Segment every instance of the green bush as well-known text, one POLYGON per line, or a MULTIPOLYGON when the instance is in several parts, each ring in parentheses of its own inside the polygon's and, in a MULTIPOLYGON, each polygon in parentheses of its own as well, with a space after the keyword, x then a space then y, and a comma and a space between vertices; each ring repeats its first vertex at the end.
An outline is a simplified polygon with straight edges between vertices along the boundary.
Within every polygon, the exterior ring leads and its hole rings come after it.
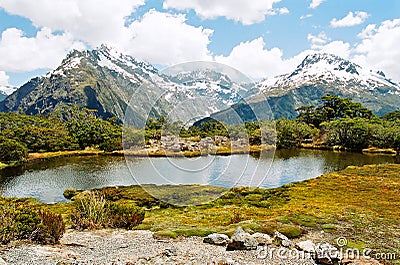
POLYGON ((353 119, 343 118, 345 119, 336 120, 325 124, 328 137, 327 141, 328 145, 339 145, 351 149, 356 150, 360 150, 369 146, 370 138, 370 134, 367 121, 364 119, 353 119))
POLYGON ((116 137, 112 138, 108 138, 104 140, 99 144, 99 148, 104 151, 109 152, 111 152, 117 150, 121 150, 123 149, 121 137, 116 137))
POLYGON ((310 126, 304 123, 291 120, 284 119, 280 119, 276 121, 277 140, 276 143, 277 148, 295 148, 299 146, 305 139, 311 139, 317 134, 317 130, 314 129, 310 126))
POLYGON ((110 204, 109 202, 110 216, 110 226, 116 228, 122 228, 131 229, 135 226, 139 224, 143 221, 145 213, 142 209, 136 206, 130 205, 119 204, 112 202, 110 204))
POLYGON ((10 200, 3 200, 0 209, 0 214, 2 218, 0 222, 0 241, 2 244, 6 244, 13 240, 24 239, 31 239, 36 227, 40 224, 41 220, 39 215, 34 211, 28 208, 20 206, 10 200))
POLYGON ((61 215, 55 214, 49 211, 41 210, 37 211, 29 206, 22 203, 17 200, 13 199, 0 198, 0 216, 2 217, 0 220, 0 243, 6 244, 13 240, 21 240, 26 239, 41 243, 57 243, 62 236, 65 230, 65 225, 62 219, 61 215))
POLYGON ((59 240, 65 232, 65 224, 62 218, 61 214, 56 214, 50 211, 44 210, 39 210, 38 214, 41 219, 41 223, 38 225, 33 234, 33 240, 39 242, 49 244, 54 244, 59 242, 59 240))
POLYGON ((4 162, 19 161, 25 160, 28 156, 28 151, 27 147, 23 144, 17 141, 12 139, 8 139, 4 137, 0 137, 0 161, 4 162))
POLYGON ((105 198, 101 193, 92 191, 90 192, 85 192, 79 195, 75 200, 75 210, 71 215, 71 219, 74 228, 82 230, 83 229, 95 229, 111 227, 116 228, 123 228, 130 229, 142 222, 144 218, 144 211, 139 207, 131 205, 125 205, 114 202, 108 201, 105 198))

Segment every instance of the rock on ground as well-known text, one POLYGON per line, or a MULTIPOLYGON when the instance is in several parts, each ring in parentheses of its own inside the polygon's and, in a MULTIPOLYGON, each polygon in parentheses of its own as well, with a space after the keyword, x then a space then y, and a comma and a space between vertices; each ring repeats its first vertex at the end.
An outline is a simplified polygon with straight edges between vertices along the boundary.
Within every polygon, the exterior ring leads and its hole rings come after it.
POLYGON ((248 233, 244 231, 241 227, 238 227, 232 236, 230 241, 227 246, 227 250, 231 251, 234 250, 253 250, 257 249, 258 245, 258 241, 254 238, 248 233))
MULTIPOLYGON (((310 257, 293 257, 293 249, 272 245, 258 246, 253 250, 246 250, 226 251, 225 245, 221 246, 203 243, 203 238, 199 237, 179 238, 175 240, 159 240, 153 237, 153 233, 149 231, 133 231, 114 229, 107 230, 87 231, 82 232, 71 230, 66 232, 58 245, 40 245, 24 242, 19 242, 0 247, 0 265, 6 264, 33 265, 86 265, 90 264, 103 265, 161 264, 228 264, 237 265, 241 264, 296 265, 316 265, 315 261, 310 257)), ((346 264, 379 264, 379 262, 370 260, 362 260, 352 261, 346 260, 346 264)), ((325 243, 323 247, 329 247, 325 243)), ((323 246, 317 245, 317 249, 323 246)))
POLYGON ((226 246, 226 245, 229 241, 230 240, 228 236, 224 234, 213 233, 204 238, 203 241, 205 243, 217 245, 226 246))
POLYGON ((226 251, 226 247, 202 243, 204 238, 198 237, 180 238, 176 240, 156 240, 151 231, 131 231, 119 230, 108 230, 86 231, 82 232, 70 230, 66 232, 58 245, 50 246, 44 246, 27 243, 3 246, 0 249, 0 256, 8 264, 33 265, 93 264, 102 265, 161 264, 269 264, 301 264, 307 265, 315 264, 313 260, 284 260, 275 257, 271 259, 260 245, 257 250, 226 251))

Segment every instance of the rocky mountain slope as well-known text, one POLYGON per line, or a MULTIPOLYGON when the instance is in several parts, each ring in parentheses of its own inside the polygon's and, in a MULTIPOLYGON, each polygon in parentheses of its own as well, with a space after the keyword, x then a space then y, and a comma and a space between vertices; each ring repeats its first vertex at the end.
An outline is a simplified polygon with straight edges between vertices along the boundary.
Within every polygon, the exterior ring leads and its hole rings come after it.
POLYGON ((188 109, 192 111, 194 116, 205 117, 239 101, 248 90, 235 84, 226 75, 206 69, 181 73, 175 76, 168 76, 160 72, 150 64, 120 53, 116 50, 103 45, 99 48, 91 51, 73 51, 66 57, 58 68, 50 72, 46 76, 34 78, 20 88, 0 104, 0 111, 21 111, 28 114, 47 114, 64 105, 76 105, 98 110, 98 116, 105 118, 115 116, 123 120, 128 103, 130 107, 129 123, 137 125, 143 124, 149 113, 182 117, 186 115, 188 109))
POLYGON ((100 49, 91 51, 74 51, 69 54, 58 68, 50 72, 45 76, 32 79, 21 87, 0 104, 1 111, 21 111, 28 114, 46 114, 61 106, 74 104, 92 109, 97 109, 100 116, 105 118, 113 116, 122 117, 133 90, 138 87, 143 80, 150 78, 157 71, 151 65, 117 53, 113 50, 103 46, 100 49))
POLYGON ((196 70, 184 71, 173 74, 159 71, 150 64, 120 53, 116 50, 103 45, 99 48, 91 51, 73 51, 65 58, 60 66, 45 76, 34 78, 13 93, 0 103, 0 111, 21 111, 28 114, 46 114, 66 105, 77 105, 97 110, 100 117, 106 118, 115 116, 120 120, 141 127, 149 115, 166 115, 172 120, 182 120, 189 123, 191 118, 198 120, 211 115, 225 121, 240 117, 246 120, 253 120, 261 114, 263 119, 284 117, 293 118, 297 115, 295 108, 306 105, 317 104, 321 96, 330 93, 349 98, 362 103, 379 115, 398 109, 400 105, 400 87, 382 73, 366 70, 351 62, 329 54, 316 54, 307 56, 299 66, 291 73, 262 81, 253 86, 248 86, 236 83, 227 75, 204 66, 196 70))
POLYGON ((339 96, 352 98, 355 102, 359 102, 370 109, 378 115, 382 115, 389 112, 400 109, 400 86, 384 76, 384 72, 365 69, 358 65, 331 54, 317 53, 306 57, 302 62, 293 72, 273 78, 264 80, 256 84, 254 89, 259 92, 246 98, 245 103, 235 104, 229 109, 211 115, 212 118, 230 123, 235 112, 239 114, 242 120, 256 120, 261 113, 268 117, 265 113, 272 113, 274 118, 295 118, 297 115, 296 109, 302 106, 313 105, 318 105, 321 97, 327 94, 334 94, 339 96))
POLYGON ((270 79, 262 81, 256 85, 267 98, 276 117, 284 116, 290 118, 296 117, 295 109, 304 105, 318 104, 318 100, 324 95, 329 93, 351 98, 355 101, 360 102, 372 110, 379 115, 398 109, 400 105, 400 89, 399 85, 386 78, 383 72, 379 71, 375 72, 369 69, 365 69, 358 65, 334 55, 321 53, 317 53, 306 57, 302 62, 293 72, 270 79))

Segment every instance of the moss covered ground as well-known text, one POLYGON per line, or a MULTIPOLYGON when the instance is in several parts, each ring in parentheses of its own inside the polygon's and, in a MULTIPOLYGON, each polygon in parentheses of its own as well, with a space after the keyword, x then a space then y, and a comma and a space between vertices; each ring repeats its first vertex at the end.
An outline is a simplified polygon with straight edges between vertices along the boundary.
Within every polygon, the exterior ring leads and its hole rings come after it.
MULTIPOLYGON (((158 198, 176 203, 183 201, 192 203, 193 205, 182 207, 172 205, 151 197, 141 186, 103 188, 99 190, 107 200, 123 204, 132 204, 146 208, 145 220, 135 229, 146 229, 154 231, 159 237, 202 236, 215 232, 230 234, 239 226, 249 231, 271 233, 279 231, 294 239, 305 234, 324 231, 329 239, 344 237, 349 241, 347 247, 363 249, 370 248, 376 253, 394 253, 400 258, 400 165, 394 164, 385 165, 372 165, 360 167, 349 167, 343 171, 326 174, 316 178, 271 189, 236 188, 229 190, 222 188, 196 185, 190 186, 166 186, 158 187, 158 198), (219 198, 204 205, 195 205, 198 201, 220 196, 219 198)), ((69 225, 68 217, 74 206, 73 202, 41 206, 62 214, 69 225)), ((73 196, 80 193, 69 190, 68 195, 73 196)), ((387 264, 400 264, 396 261, 391 261, 387 264)), ((146 189, 156 186, 149 185, 146 189)))

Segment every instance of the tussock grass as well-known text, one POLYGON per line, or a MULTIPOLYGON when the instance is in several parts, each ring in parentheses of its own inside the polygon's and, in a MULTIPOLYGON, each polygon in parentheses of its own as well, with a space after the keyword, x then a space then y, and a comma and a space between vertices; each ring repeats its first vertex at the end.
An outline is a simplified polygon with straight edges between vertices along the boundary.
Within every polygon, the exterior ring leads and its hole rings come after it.
MULTIPOLYGON (((234 188, 226 192, 218 199, 207 204, 198 206, 178 207, 167 204, 148 195, 142 188, 137 186, 101 189, 115 202, 126 203, 131 203, 147 208, 144 221, 136 229, 149 229, 161 236, 168 236, 173 237, 197 235, 202 236, 214 232, 219 232, 231 235, 239 225, 249 232, 261 232, 272 234, 276 231, 280 231, 290 237, 297 237, 307 233, 325 231, 328 238, 335 244, 333 238, 346 237, 350 245, 361 248, 365 246, 372 249, 377 253, 396 253, 400 258, 400 165, 390 164, 386 165, 374 165, 359 167, 349 167, 342 171, 323 175, 318 178, 285 185, 279 188, 267 189, 234 188)), ((212 187, 202 186, 166 186, 161 189, 161 195, 165 197, 174 196, 179 200, 179 196, 196 192, 199 197, 208 195, 213 192, 212 187), (178 189, 181 193, 177 197, 178 189)), ((59 212, 65 211, 68 207, 61 205, 59 212)), ((391 264, 400 264, 396 261, 391 261, 391 264)))

